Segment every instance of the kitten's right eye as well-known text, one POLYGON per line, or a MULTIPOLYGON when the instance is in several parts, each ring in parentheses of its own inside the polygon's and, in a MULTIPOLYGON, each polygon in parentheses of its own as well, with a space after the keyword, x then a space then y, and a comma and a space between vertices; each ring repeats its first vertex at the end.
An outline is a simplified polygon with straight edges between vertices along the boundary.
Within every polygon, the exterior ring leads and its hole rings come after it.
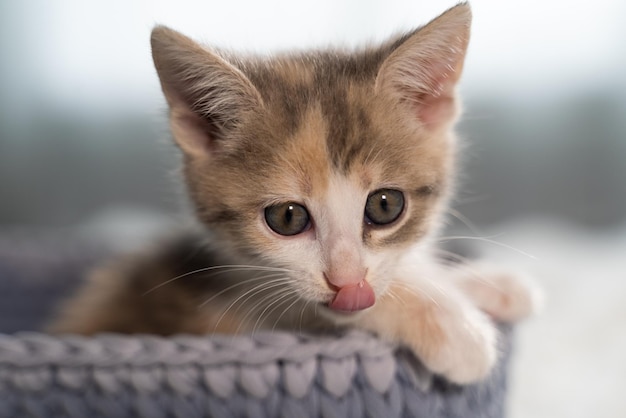
POLYGON ((403 194, 401 191, 392 189, 381 189, 372 193, 368 196, 365 208, 365 218, 367 223, 378 225, 387 225, 397 220, 403 211, 405 202, 403 194))
POLYGON ((284 236, 291 236, 299 234, 307 230, 310 225, 310 217, 306 208, 298 203, 288 202, 265 208, 265 219, 268 226, 275 232, 284 236))

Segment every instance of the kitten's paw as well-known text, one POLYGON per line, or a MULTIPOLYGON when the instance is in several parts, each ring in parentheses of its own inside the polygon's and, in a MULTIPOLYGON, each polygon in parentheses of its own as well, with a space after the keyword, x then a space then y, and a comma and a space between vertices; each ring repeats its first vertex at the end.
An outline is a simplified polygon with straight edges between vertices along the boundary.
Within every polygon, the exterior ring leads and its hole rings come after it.
POLYGON ((474 273, 463 276, 458 283, 461 290, 482 310, 498 321, 507 322, 515 322, 537 313, 542 308, 544 297, 543 292, 535 281, 523 275, 509 272, 505 272, 494 267, 480 264, 470 267, 474 273))
POLYGON ((439 341, 439 345, 420 354, 422 360, 426 367, 432 371, 445 377, 452 382, 460 384, 466 384, 482 380, 489 375, 497 360, 497 331, 491 322, 481 314, 472 320, 462 321, 458 326, 445 329, 444 341, 439 341))

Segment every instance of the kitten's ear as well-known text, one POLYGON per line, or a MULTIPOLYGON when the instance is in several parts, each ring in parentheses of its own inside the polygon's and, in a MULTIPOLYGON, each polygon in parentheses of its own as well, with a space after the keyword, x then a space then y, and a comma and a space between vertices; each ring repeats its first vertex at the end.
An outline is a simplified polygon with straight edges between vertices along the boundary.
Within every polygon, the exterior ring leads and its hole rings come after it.
POLYGON ((429 129, 436 129, 451 122, 456 115, 455 87, 461 73, 470 35, 471 11, 468 3, 462 3, 450 9, 426 25, 408 36, 388 57, 383 63, 377 76, 376 83, 377 92, 390 95, 397 100, 411 104, 417 112, 418 119, 429 129))
POLYGON ((230 130, 238 125, 247 112, 260 106, 261 100, 259 93, 248 79, 241 71, 217 54, 202 47, 189 38, 173 30, 163 26, 158 26, 153 29, 151 38, 152 54, 155 66, 159 76, 162 88, 170 108, 170 121, 172 132, 176 141, 183 151, 192 156, 203 157, 210 155, 227 135, 230 130))

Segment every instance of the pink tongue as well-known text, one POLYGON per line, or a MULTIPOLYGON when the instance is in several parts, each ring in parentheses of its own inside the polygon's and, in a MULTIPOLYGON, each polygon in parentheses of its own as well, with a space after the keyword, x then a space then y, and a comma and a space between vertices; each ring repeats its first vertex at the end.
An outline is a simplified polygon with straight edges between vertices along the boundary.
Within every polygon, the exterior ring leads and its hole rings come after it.
POLYGON ((365 309, 373 305, 375 301, 375 296, 373 290, 367 281, 363 280, 357 284, 347 286, 340 288, 332 302, 329 305, 330 308, 337 311, 351 312, 365 309))

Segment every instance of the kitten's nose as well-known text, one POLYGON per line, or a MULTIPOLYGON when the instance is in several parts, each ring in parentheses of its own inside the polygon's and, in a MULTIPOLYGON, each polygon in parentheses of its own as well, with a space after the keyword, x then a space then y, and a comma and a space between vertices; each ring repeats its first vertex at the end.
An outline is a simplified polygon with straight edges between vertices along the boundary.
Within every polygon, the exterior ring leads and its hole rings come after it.
POLYGON ((329 303, 329 307, 335 311, 350 312, 366 309, 375 303, 375 295, 372 288, 365 278, 367 270, 361 272, 352 272, 349 274, 335 275, 337 274, 323 274, 330 287, 337 292, 333 300, 329 303))
POLYGON ((359 251, 359 242, 350 238, 352 235, 345 233, 334 236, 328 247, 328 262, 324 276, 328 285, 336 294, 328 306, 333 310, 345 312, 351 312, 368 308, 374 304, 375 296, 372 288, 366 279, 368 270, 364 265, 361 253, 359 251))
POLYGON ((331 288, 335 290, 348 286, 357 284, 365 280, 367 272, 367 269, 363 268, 331 268, 328 272, 324 273, 324 276, 331 288))

